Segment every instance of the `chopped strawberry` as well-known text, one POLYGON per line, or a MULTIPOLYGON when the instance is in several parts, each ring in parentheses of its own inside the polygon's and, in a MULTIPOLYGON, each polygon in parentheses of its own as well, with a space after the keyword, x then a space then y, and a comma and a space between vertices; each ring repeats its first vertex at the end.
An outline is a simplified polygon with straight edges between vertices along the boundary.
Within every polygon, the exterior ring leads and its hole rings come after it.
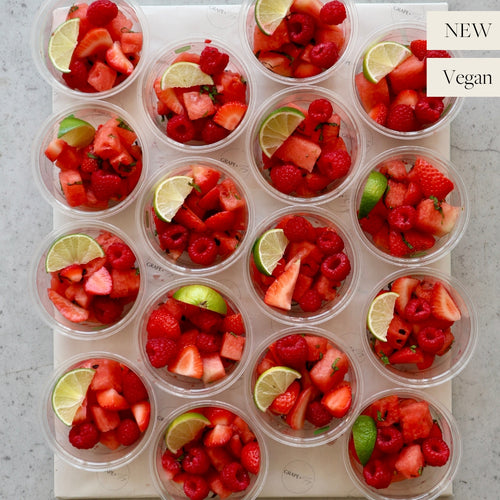
POLYGON ((269 305, 285 310, 290 310, 291 308, 292 298, 294 289, 300 270, 300 259, 295 259, 290 261, 285 270, 279 277, 275 279, 268 289, 264 298, 264 302, 269 305))
POLYGON ((168 370, 179 375, 181 375, 197 379, 201 379, 203 375, 203 362, 200 353, 195 345, 187 345, 182 349, 174 360, 168 366, 168 370))
POLYGON ((115 41, 112 46, 106 52, 105 58, 108 65, 115 70, 120 73, 126 75, 130 75, 134 70, 134 66, 126 56, 123 51, 120 42, 115 41))
POLYGON ((232 131, 238 126, 246 112, 248 107, 247 104, 242 103, 237 101, 225 103, 221 106, 216 113, 213 118, 214 122, 223 127, 227 130, 232 131))
POLYGON ((297 398, 293 407, 287 414, 285 418, 286 423, 294 430, 299 430, 304 427, 306 411, 313 392, 313 387, 311 386, 300 392, 297 398))
POLYGON ((400 296, 396 299, 395 308, 399 314, 403 314, 407 304, 415 290, 420 281, 419 279, 406 276, 395 279, 390 290, 400 296))
POLYGON ((101 407, 110 410, 120 411, 129 408, 129 405, 127 401, 117 390, 113 388, 102 390, 96 392, 97 401, 101 407))
POLYGON ((439 281, 434 284, 430 303, 433 316, 438 319, 453 322, 461 320, 461 314, 460 310, 443 283, 439 281))
POLYGON ((49 288, 47 292, 49 298, 59 312, 67 319, 72 322, 77 323, 81 323, 89 319, 89 311, 71 302, 67 299, 58 293, 54 290, 49 288))
POLYGON ((80 58, 84 58, 104 52, 113 46, 113 41, 108 30, 102 27, 100 28, 93 28, 87 32, 77 45, 73 54, 73 57, 80 58))
POLYGON ((424 196, 428 198, 432 196, 440 200, 444 200, 449 193, 454 189, 454 184, 450 179, 422 157, 418 157, 411 172, 411 178, 419 184, 424 196))
POLYGON ((230 440, 233 434, 233 429, 230 425, 220 424, 216 424, 212 429, 205 433, 203 443, 207 448, 220 447, 225 446, 230 440))
POLYGON ((346 415, 350 408, 352 403, 352 389, 350 383, 345 380, 333 388, 323 395, 321 402, 335 418, 341 418, 346 415))
POLYGON ((149 401, 142 401, 131 405, 131 410, 135 420, 141 432, 144 432, 147 428, 149 424, 151 411, 151 405, 149 401))
POLYGON ((86 280, 84 286, 86 292, 91 294, 98 295, 109 295, 113 288, 113 283, 112 278, 109 272, 106 267, 101 267, 100 269, 89 276, 86 280))

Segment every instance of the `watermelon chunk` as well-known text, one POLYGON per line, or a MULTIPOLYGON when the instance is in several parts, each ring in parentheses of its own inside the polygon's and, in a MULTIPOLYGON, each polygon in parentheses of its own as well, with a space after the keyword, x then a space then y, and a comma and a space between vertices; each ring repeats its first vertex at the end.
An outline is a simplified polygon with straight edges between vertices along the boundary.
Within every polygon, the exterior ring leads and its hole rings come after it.
POLYGON ((290 162, 310 172, 313 170, 314 166, 322 151, 321 147, 313 141, 296 135, 290 135, 283 143, 274 154, 278 158, 285 162, 290 162))

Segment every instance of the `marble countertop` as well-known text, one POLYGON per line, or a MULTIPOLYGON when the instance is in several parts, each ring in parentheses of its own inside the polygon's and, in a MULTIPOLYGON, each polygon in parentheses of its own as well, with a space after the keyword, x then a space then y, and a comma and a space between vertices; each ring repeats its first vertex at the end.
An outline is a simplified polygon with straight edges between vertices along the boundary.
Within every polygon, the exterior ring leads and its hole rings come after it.
MULTIPOLYGON (((30 302, 28 272, 32 254, 38 243, 52 229, 52 212, 33 183, 30 162, 30 147, 39 125, 51 112, 51 91, 33 67, 29 46, 29 34, 31 22, 40 2, 36 0, 2 0, 0 7, 0 29, 3 35, 0 84, 1 120, 0 165, 4 179, 0 185, 2 216, 0 221, 1 279, 0 302, 0 374, 1 378, 0 463, 0 498, 25 499, 53 499, 53 456, 41 437, 38 422, 38 396, 52 370, 52 331, 41 322, 30 302)), ((498 498, 500 454, 493 446, 500 433, 500 406, 497 388, 500 369, 500 343, 496 337, 500 325, 498 304, 500 275, 498 244, 499 237, 500 183, 497 167, 500 162, 500 98, 469 98, 451 127, 451 157, 465 180, 472 203, 472 217, 466 233, 452 255, 452 273, 467 286, 476 303, 479 321, 479 342, 472 361, 453 382, 453 412, 463 436, 463 453, 461 466, 454 482, 454 499, 459 500, 498 498)), ((472 8, 470 0, 449 0, 449 10, 494 10, 498 5, 497 0, 476 0, 472 8)), ((168 0, 141 0, 141 4, 176 4, 168 0)), ((497 52, 473 53, 477 57, 496 57, 497 52)), ((196 0, 184 4, 211 4, 210 0, 196 0)), ((222 3, 239 3, 230 0, 222 3)))

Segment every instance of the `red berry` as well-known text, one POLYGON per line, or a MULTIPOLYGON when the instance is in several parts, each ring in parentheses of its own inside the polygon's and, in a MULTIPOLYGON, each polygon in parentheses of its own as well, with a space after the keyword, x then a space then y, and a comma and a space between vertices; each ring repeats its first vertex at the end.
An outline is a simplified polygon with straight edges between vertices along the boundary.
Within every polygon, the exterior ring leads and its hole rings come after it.
POLYGON ((395 426, 392 425, 388 426, 382 426, 377 428, 376 448, 383 452, 388 454, 395 453, 399 452, 403 446, 404 442, 402 433, 395 426))
POLYGON ((184 114, 176 115, 169 119, 167 123, 166 132, 167 136, 177 142, 183 143, 187 143, 195 138, 196 131, 192 121, 184 114))
POLYGON ((281 338, 276 342, 276 351, 281 361, 288 366, 300 368, 305 364, 308 354, 308 346, 306 341, 302 335, 296 334, 292 334, 281 338))
POLYGON ((308 110, 308 116, 316 123, 327 122, 333 114, 333 108, 331 103, 326 99, 321 98, 313 100, 309 105, 308 110))
POLYGON ((450 455, 450 451, 448 446, 444 440, 440 438, 436 437, 429 437, 424 440, 421 447, 422 451, 426 464, 432 466, 442 466, 446 464, 448 460, 450 455))
POLYGON ((226 67, 229 61, 229 55, 225 53, 221 52, 216 48, 211 46, 206 46, 203 50, 200 55, 200 60, 199 64, 202 71, 207 74, 214 75, 218 73, 222 73, 226 67))
POLYGON ((83 151, 83 157, 82 162, 80 166, 80 170, 85 173, 91 173, 95 171, 99 168, 100 162, 97 156, 94 151, 93 145, 92 144, 85 147, 83 151))
POLYGON ((287 20, 288 34, 291 42, 301 45, 306 45, 310 42, 314 35, 316 26, 314 18, 308 14, 304 13, 292 13, 287 20))
POLYGON ((247 471, 244 468, 239 462, 232 462, 225 465, 221 472, 221 480, 224 486, 225 487, 233 492, 243 491, 249 486, 250 482, 250 478, 247 471))
POLYGON ((427 54, 427 41, 425 40, 415 40, 410 43, 410 49, 415 56, 420 60, 423 61, 427 54))
POLYGON ((333 417, 327 408, 320 402, 320 401, 317 400, 310 402, 306 409, 306 420, 315 426, 320 428, 328 425, 331 421, 333 417))
POLYGON ((289 194, 295 191, 301 183, 303 179, 301 170, 297 166, 290 164, 283 164, 271 168, 270 175, 273 186, 279 191, 285 194, 289 194))
POLYGON ((411 322, 416 322, 425 321, 430 316, 431 312, 431 308, 430 304, 426 300, 419 298, 411 298, 408 302, 404 310, 404 317, 411 322))
POLYGON ((415 114, 417 121, 421 124, 426 124, 435 123, 441 116, 444 110, 444 104, 442 98, 432 97, 421 97, 417 102, 415 109, 415 114))
POLYGON ((87 10, 87 20, 95 26, 104 26, 111 22, 118 14, 118 9, 117 5, 113 2, 109 0, 96 0, 90 4, 87 10))
POLYGON ((315 230, 311 223, 304 217, 300 216, 292 216, 287 220, 283 229, 285 235, 290 242, 300 242, 305 241, 314 242, 316 238, 315 230))
POLYGON ((442 330, 431 327, 427 327, 420 330, 417 335, 417 339, 418 345, 421 349, 423 351, 431 354, 435 354, 441 350, 444 345, 445 340, 445 336, 442 330))
POLYGON ((188 246, 188 254, 191 260, 196 264, 204 266, 209 266, 213 264, 217 258, 218 250, 216 242, 212 237, 203 235, 194 238, 188 246))
POLYGON ((184 481, 183 488, 185 495, 191 500, 202 500, 206 498, 210 493, 210 489, 207 480, 203 476, 192 474, 187 474, 184 481))
POLYGON ((149 316, 146 328, 148 336, 148 339, 161 338, 168 338, 174 340, 178 340, 181 334, 181 329, 178 320, 164 308, 160 306, 160 307, 154 310, 149 316))
POLYGON ((451 58, 451 55, 445 50, 428 50, 426 56, 426 58, 451 58))
POLYGON ((212 144, 217 142, 225 138, 229 133, 229 131, 217 124, 212 120, 207 120, 204 125, 201 132, 201 136, 203 141, 208 144, 212 144))
POLYGON ((114 197, 118 196, 120 192, 121 180, 119 176, 115 174, 107 173, 103 170, 98 170, 91 173, 91 188, 97 200, 102 201, 107 201, 114 197))
POLYGON ((171 451, 167 449, 163 454, 161 459, 162 467, 167 475, 167 479, 171 479, 179 473, 181 472, 181 467, 178 458, 180 457, 175 456, 171 451))
POLYGON ((226 332, 230 332, 236 335, 244 335, 246 330, 241 313, 234 313, 236 314, 231 314, 227 316, 223 319, 221 327, 221 331, 226 332))
POLYGON ((392 473, 393 471, 385 461, 378 459, 371 459, 363 468, 363 476, 367 484, 377 489, 382 489, 388 487, 391 483, 393 474, 392 473))
POLYGON ((187 472, 191 474, 197 474, 201 475, 206 473, 210 466, 210 462, 209 458, 203 447, 197 446, 192 446, 187 452, 187 453, 182 460, 182 468, 187 472))
POLYGON ((128 245, 122 242, 113 242, 108 248, 106 252, 106 256, 108 261, 113 268, 124 270, 128 269, 133 268, 135 264, 136 258, 133 252, 128 245))
POLYGON ((125 446, 130 446, 139 439, 141 433, 137 424, 134 420, 128 418, 122 420, 117 428, 117 438, 120 443, 125 446))
POLYGON ((107 296, 94 296, 91 305, 93 314, 100 323, 105 324, 112 324, 118 321, 122 316, 124 307, 121 302, 107 296))
POLYGON ((409 205, 404 205, 394 208, 389 211, 388 220, 389 226, 394 229, 401 231, 407 231, 413 228, 416 222, 417 217, 417 213, 415 208, 409 205))
POLYGON ((178 349, 176 342, 174 340, 167 338, 154 338, 147 341, 146 346, 146 352, 151 365, 156 368, 160 368, 165 366, 177 355, 178 349))
POLYGON ((346 150, 337 149, 339 150, 327 151, 322 153, 317 162, 317 166, 321 173, 323 173, 331 181, 344 177, 348 174, 352 162, 350 154, 346 150))
POLYGON ((128 371, 123 374, 122 379, 122 394, 130 405, 148 399, 148 393, 146 388, 143 383, 139 377, 134 371, 128 371))
POLYGON ((198 349, 201 353, 212 353, 220 351, 221 345, 222 340, 219 334, 206 332, 199 332, 196 338, 195 344, 198 349))
POLYGON ((63 73, 62 76, 65 82, 70 88, 79 90, 83 92, 91 92, 95 91, 93 90, 88 83, 88 78, 89 68, 86 62, 80 59, 74 59, 70 64, 70 73, 63 73))
POLYGON ((337 232, 331 229, 323 228, 318 231, 317 241, 317 245, 320 250, 326 255, 332 255, 341 252, 344 248, 344 243, 342 239, 337 232))
POLYGON ((81 449, 89 449, 94 447, 99 441, 99 432, 97 428, 93 423, 89 422, 85 422, 80 424, 75 425, 70 429, 69 434, 69 440, 72 445, 76 448, 81 449))
POLYGON ((340 251, 339 253, 331 255, 325 258, 321 265, 320 269, 322 274, 327 278, 333 281, 343 281, 349 274, 351 270, 350 260, 346 254, 340 251))
POLYGON ((399 104, 390 109, 389 114, 387 120, 387 127, 393 130, 404 132, 408 132, 417 130, 417 124, 415 114, 415 112, 411 106, 404 104, 399 104))
POLYGON ((299 307, 305 312, 315 312, 321 308, 323 302, 322 297, 317 290, 310 288, 309 290, 305 291, 302 295, 299 300, 299 307))
POLYGON ((337 0, 333 0, 323 5, 320 11, 320 17, 322 21, 326 24, 332 25, 336 25, 340 24, 345 20, 347 16, 345 7, 343 3, 337 0))
POLYGON ((260 449, 259 444, 255 441, 250 441, 243 446, 240 459, 243 466, 247 471, 251 473, 256 475, 259 473, 260 465, 260 449))
POLYGON ((317 44, 311 49, 310 56, 311 62, 315 65, 321 68, 329 68, 334 65, 337 61, 339 57, 339 50, 337 44, 333 42, 328 41, 317 44))
POLYGON ((185 227, 179 224, 171 224, 167 223, 167 227, 161 232, 160 232, 158 236, 160 247, 163 250, 183 250, 186 248, 188 240, 189 232, 185 227))

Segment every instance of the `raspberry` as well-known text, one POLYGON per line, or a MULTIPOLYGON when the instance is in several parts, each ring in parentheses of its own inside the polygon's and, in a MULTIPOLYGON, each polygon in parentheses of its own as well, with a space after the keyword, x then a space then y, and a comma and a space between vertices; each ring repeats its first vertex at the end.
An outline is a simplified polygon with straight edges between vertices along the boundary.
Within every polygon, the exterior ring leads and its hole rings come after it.
POLYGON ((217 142, 225 138, 229 133, 229 131, 215 123, 212 119, 205 122, 203 129, 202 127, 201 136, 202 140, 207 144, 212 144, 217 142))
POLYGON ((301 45, 307 45, 314 36, 316 26, 314 18, 308 14, 304 13, 292 13, 289 17, 287 21, 288 34, 291 42, 301 45))
POLYGON ((294 216, 288 219, 283 229, 285 235, 290 242, 300 242, 304 241, 315 242, 316 238, 315 230, 311 223, 304 217, 300 216, 294 216))
POLYGON ((445 336, 442 330, 431 327, 427 327, 420 330, 417 335, 417 339, 418 345, 421 349, 423 351, 431 354, 435 354, 441 350, 444 345, 445 340, 445 336))
POLYGON ((415 208, 409 205, 403 205, 390 210, 388 216, 388 222, 390 227, 397 230, 402 231, 407 231, 413 228, 416 222, 417 217, 417 213, 415 208))
POLYGON ((192 446, 182 460, 181 464, 183 469, 187 472, 191 474, 197 474, 201 475, 206 473, 210 466, 210 462, 209 458, 207 454, 203 448, 198 446, 192 446))
POLYGON ((382 489, 387 487, 391 484, 393 473, 392 475, 392 470, 388 463, 382 460, 378 459, 371 459, 363 468, 363 476, 367 484, 377 489, 382 489))
POLYGON ((404 317, 411 322, 417 322, 424 321, 429 318, 431 312, 431 308, 430 304, 426 300, 419 298, 414 298, 409 300, 404 310, 404 317))
POLYGON ((448 446, 445 441, 437 437, 429 437, 424 440, 421 447, 424 458, 427 465, 434 466, 442 466, 446 464, 448 460, 450 455, 450 451, 448 446))
POLYGON ((370 213, 365 218, 359 219, 359 223, 363 231, 366 232, 372 236, 374 236, 384 227, 385 223, 384 218, 376 214, 370 213))
POLYGON ((106 252, 106 256, 108 261, 114 269, 126 270, 132 268, 135 264, 136 258, 133 252, 128 245, 122 242, 116 242, 111 244, 108 248, 106 252))
POLYGON ((169 119, 167 123, 166 132, 167 136, 177 142, 186 143, 194 139, 196 132, 195 128, 192 121, 184 114, 179 114, 181 115, 176 115, 169 119))
POLYGON ((116 322, 121 318, 123 311, 123 304, 120 302, 107 296, 95 296, 92 300, 92 310, 96 318, 100 323, 105 324, 112 324, 116 322))
POLYGON ((81 171, 85 173, 91 173, 99 169, 99 160, 97 156, 94 151, 93 145, 89 145, 84 148, 83 153, 83 157, 82 162, 80 166, 81 171))
POLYGON ((329 68, 334 65, 337 61, 339 57, 339 50, 337 44, 333 42, 328 41, 317 44, 311 49, 310 56, 311 62, 315 65, 321 68, 329 68))
POLYGON ((322 153, 317 162, 318 170, 331 181, 341 178, 348 174, 352 161, 350 155, 346 150, 340 150, 326 151, 322 153))
POLYGON ((178 350, 176 342, 174 340, 166 338, 154 338, 147 341, 146 346, 146 352, 151 365, 156 368, 160 368, 166 366, 176 355, 178 350))
POLYGON ((97 200, 102 201, 107 201, 119 194, 121 185, 121 180, 118 175, 107 173, 103 170, 96 170, 91 175, 91 188, 97 200))
POLYGON ((318 248, 326 255, 332 255, 341 252, 344 248, 344 243, 342 239, 337 232, 331 229, 326 228, 322 228, 318 230, 317 241, 318 248))
POLYGON ((285 194, 290 194, 298 188, 302 181, 302 173, 298 166, 290 164, 283 164, 271 168, 270 175, 273 186, 279 191, 285 194))
POLYGON ((193 312, 190 314, 186 314, 187 318, 191 321, 191 323, 199 329, 205 332, 215 333, 219 330, 221 325, 222 319, 221 315, 213 311, 205 309, 195 306, 191 306, 193 312))
POLYGON ((173 224, 168 224, 166 228, 158 236, 161 249, 164 250, 183 250, 186 248, 188 240, 189 232, 185 227, 179 224, 175 224, 171 223, 173 224))
POLYGON ((244 491, 248 487, 250 483, 250 478, 247 471, 244 468, 239 462, 231 462, 224 466, 221 472, 221 480, 225 488, 226 488, 234 492, 244 491))
POLYGON ((110 22, 116 17, 118 13, 118 9, 117 5, 113 2, 109 0, 96 0, 89 5, 87 11, 87 19, 95 26, 105 26, 110 22))
POLYGON ((330 183, 330 179, 322 174, 313 172, 306 174, 306 182, 307 186, 311 191, 315 193, 319 193, 325 189, 330 183))
POLYGON ((219 352, 221 345, 221 337, 215 333, 203 332, 199 332, 196 338, 195 344, 198 349, 201 353, 210 353, 219 352))
POLYGON ((322 298, 320 294, 316 290, 311 288, 305 292, 300 298, 299 303, 300 308, 305 312, 315 312, 321 308, 322 304, 322 298))
POLYGON ((209 266, 214 263, 218 253, 217 245, 214 239, 208 236, 200 236, 193 239, 193 240, 188 246, 188 255, 194 263, 205 266, 209 266))
POLYGON ((333 417, 326 407, 319 401, 315 400, 310 403, 309 404, 306 409, 306 420, 310 422, 313 425, 320 428, 328 425, 331 421, 333 417))
POLYGON ((336 25, 340 24, 345 20, 347 16, 345 7, 343 3, 337 0, 333 0, 323 5, 320 11, 320 19, 326 24, 332 25, 336 25))
POLYGON ((94 447, 99 441, 99 431, 93 423, 89 422, 83 422, 85 423, 78 424, 72 427, 69 432, 69 440, 72 445, 76 448, 81 449, 90 449, 94 447))
POLYGON ((244 445, 241 451, 241 455, 240 459, 241 463, 246 470, 251 473, 257 475, 260 469, 260 447, 257 441, 250 441, 244 445))
POLYGON ((178 340, 181 334, 181 329, 178 320, 164 308, 161 306, 154 310, 149 316, 146 328, 148 337, 148 339, 161 338, 168 338, 174 340, 178 340))
POLYGON ((426 54, 426 58, 451 58, 451 55, 445 50, 428 50, 426 54))
POLYGON ((404 443, 402 434, 395 426, 391 425, 389 426, 381 427, 377 427, 376 448, 383 452, 388 454, 395 453, 399 452, 402 447, 404 443))
POLYGON ((167 479, 171 479, 179 473, 181 472, 181 467, 177 457, 169 450, 167 449, 163 454, 161 459, 162 467, 165 472, 167 476, 167 479))
POLYGON ((89 68, 83 60, 79 59, 76 59, 71 62, 69 67, 70 71, 69 73, 63 73, 62 76, 65 82, 70 88, 79 90, 83 92, 91 92, 93 91, 88 83, 88 78, 89 68))
POLYGON ((339 252, 339 253, 331 255, 325 258, 321 265, 320 269, 322 274, 329 279, 335 281, 343 281, 347 277, 351 270, 350 262, 348 257, 344 252, 339 252))
POLYGON ((132 418, 126 418, 122 420, 117 428, 117 438, 120 443, 125 446, 129 446, 136 442, 139 437, 141 433, 137 424, 132 418))
POLYGON ((202 500, 206 498, 210 493, 210 489, 206 479, 202 476, 191 474, 187 474, 184 480, 183 489, 187 497, 191 500, 202 500))
POLYGON ((276 340, 276 352, 282 362, 288 366, 300 368, 305 364, 308 354, 308 346, 306 341, 302 335, 296 334, 291 334, 276 340))
POLYGON ((321 99, 316 99, 311 102, 308 108, 308 117, 312 118, 313 121, 317 123, 325 122, 329 120, 333 113, 333 108, 330 102, 326 99, 320 98, 321 99))
POLYGON ((422 124, 428 124, 436 122, 441 116, 444 110, 444 104, 442 98, 432 97, 421 97, 417 102, 415 109, 415 115, 418 122, 422 124))
POLYGON ((410 44, 410 49, 413 54, 420 60, 423 61, 427 54, 427 41, 425 40, 413 40, 410 44))
POLYGON ((415 112, 411 106, 403 104, 399 104, 390 109, 389 114, 387 120, 387 127, 394 130, 404 132, 408 132, 417 130, 417 124, 415 114, 415 112))
POLYGON ((139 377, 134 371, 128 371, 123 374, 122 379, 122 394, 125 398, 129 404, 134 404, 147 399, 148 397, 148 393, 146 388, 143 383, 139 377))
POLYGON ((229 55, 221 52, 215 47, 208 46, 203 49, 200 55, 200 60, 199 64, 202 71, 207 74, 212 75, 223 72, 227 65, 229 61, 229 55))

